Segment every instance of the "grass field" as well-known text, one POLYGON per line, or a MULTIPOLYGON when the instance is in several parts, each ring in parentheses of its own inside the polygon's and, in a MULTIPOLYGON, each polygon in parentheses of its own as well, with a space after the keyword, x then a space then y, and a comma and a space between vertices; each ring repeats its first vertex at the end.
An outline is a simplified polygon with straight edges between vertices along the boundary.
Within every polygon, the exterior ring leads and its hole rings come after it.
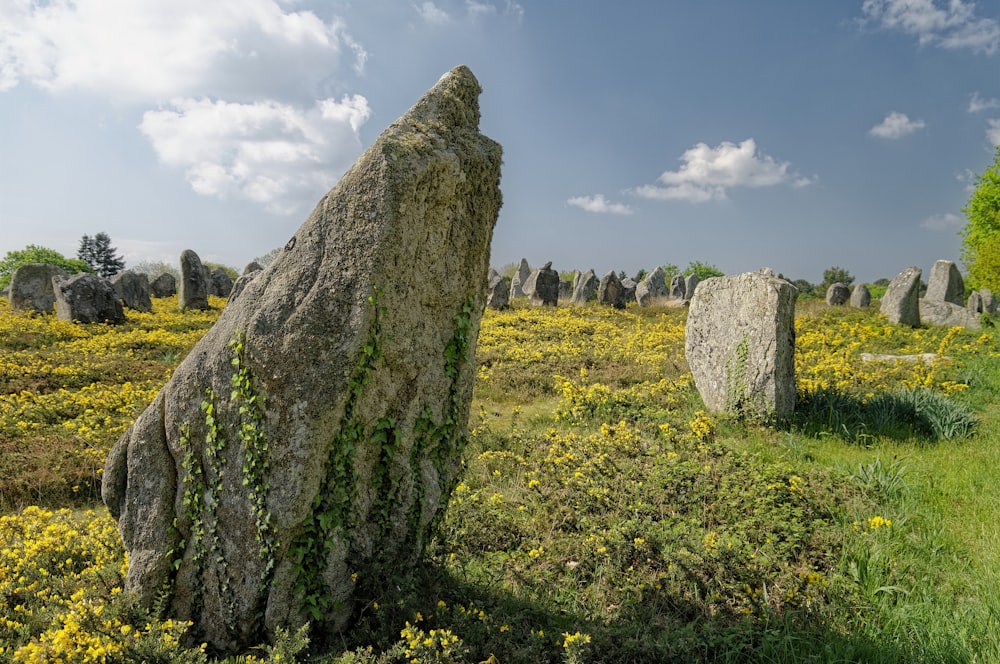
MULTIPOLYGON (((1000 662, 1000 433, 1000 347, 995 330, 890 327, 876 310, 833 309, 812 301, 798 308, 796 366, 800 404, 793 421, 779 426, 705 414, 684 357, 684 309, 527 308, 485 313, 477 351, 478 371, 465 473, 418 577, 406 583, 360 579, 357 625, 323 662, 1000 662), (934 363, 863 362, 864 353, 939 354, 934 363)), ((220 311, 179 313, 173 300, 155 300, 152 314, 131 313, 125 326, 77 325, 13 313, 0 301, 0 662, 198 662, 212 659, 201 647, 183 648, 185 625, 140 610, 121 589, 126 562, 113 523, 99 503, 100 473, 106 453, 220 311)), ((233 661, 288 661, 309 658, 301 635, 291 634, 233 661)))

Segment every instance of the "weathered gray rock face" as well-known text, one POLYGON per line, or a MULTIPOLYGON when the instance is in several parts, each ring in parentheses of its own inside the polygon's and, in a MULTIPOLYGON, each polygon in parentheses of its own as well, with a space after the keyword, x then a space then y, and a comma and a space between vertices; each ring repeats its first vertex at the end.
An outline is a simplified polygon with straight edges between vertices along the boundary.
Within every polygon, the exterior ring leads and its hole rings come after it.
POLYGON ((163 273, 155 278, 150 284, 150 292, 151 296, 156 298, 171 297, 177 294, 176 283, 175 277, 169 273, 163 273))
POLYGON ((974 329, 981 329, 981 314, 971 311, 964 306, 941 300, 931 300, 924 298, 919 300, 920 316, 922 322, 926 324, 947 326, 951 327, 958 326, 974 329))
POLYGON ((516 273, 512 276, 510 290, 509 299, 511 300, 528 296, 523 288, 524 284, 530 277, 532 271, 526 259, 522 258, 516 273))
POLYGON ((981 293, 977 291, 974 291, 970 293, 966 306, 969 311, 980 314, 984 311, 983 306, 983 299, 981 293))
POLYGON ((179 307, 183 310, 190 309, 206 309, 210 308, 208 301, 211 286, 210 281, 198 255, 192 250, 184 250, 180 257, 180 267, 181 277, 178 292, 179 307))
POLYGON ((636 291, 635 298, 640 306, 649 306, 666 297, 668 292, 662 267, 657 266, 636 286, 636 291))
POLYGON ((907 325, 914 327, 920 327, 919 293, 920 281, 922 272, 919 267, 912 266, 905 269, 891 281, 881 301, 880 311, 888 317, 890 323, 907 325))
POLYGON ((256 262, 248 264, 247 268, 233 284, 229 294, 226 306, 228 307, 243 291, 247 285, 264 270, 256 262), (249 269, 253 265, 258 265, 258 269, 254 270, 249 269))
POLYGON ((979 292, 981 296, 983 304, 982 305, 982 312, 995 316, 997 313, 997 301, 990 289, 986 287, 982 287, 979 292))
POLYGON ((954 262, 945 260, 938 260, 933 264, 928 280, 927 288, 923 299, 930 301, 943 301, 963 306, 965 294, 964 280, 954 262))
POLYGON ((568 301, 572 297, 573 289, 573 281, 566 279, 560 279, 559 286, 559 300, 568 301))
POLYGON ((12 309, 16 311, 27 311, 31 310, 46 313, 52 313, 56 298, 53 283, 53 277, 66 277, 67 273, 57 266, 39 263, 31 263, 18 266, 11 278, 9 298, 12 309))
POLYGON ((535 271, 529 279, 531 290, 529 298, 529 303, 535 306, 557 306, 560 284, 559 272, 551 268, 552 263, 548 262, 535 271))
POLYGON ((610 306, 621 309, 626 307, 625 293, 624 289, 616 273, 612 270, 605 274, 600 280, 597 292, 597 300, 599 304, 610 306))
POLYGON ((83 273, 66 278, 55 276, 52 281, 56 299, 55 304, 57 319, 62 320, 90 323, 104 322, 114 324, 122 324, 125 320, 122 304, 111 282, 94 274, 83 273))
POLYGON ((672 277, 670 283, 668 296, 673 299, 685 299, 685 280, 683 275, 677 274, 672 277))
POLYGON ((775 275, 756 272, 707 279, 700 283, 690 304, 686 327, 686 356, 698 389, 707 407, 714 412, 740 412, 766 417, 789 418, 794 410, 796 393, 794 371, 794 313, 797 290, 791 283, 775 275))
POLYGON ((858 308, 868 307, 871 303, 871 294, 867 284, 862 283, 855 286, 851 293, 851 295, 849 303, 851 307, 858 308))
POLYGON ((153 308, 150 296, 150 286, 146 275, 133 272, 129 270, 125 270, 111 277, 111 283, 117 295, 125 307, 135 310, 144 311, 149 311, 153 308))
POLYGON ((844 283, 836 282, 829 286, 826 295, 826 303, 831 306, 841 306, 848 302, 851 296, 851 291, 844 283))
POLYGON ((234 284, 233 280, 225 270, 221 268, 214 268, 210 274, 210 294, 218 297, 229 298, 234 284))
POLYGON ((509 290, 506 286, 503 276, 491 268, 487 278, 486 299, 486 307, 496 310, 501 310, 509 307, 509 290))
POLYGON ((599 286, 599 281, 592 269, 578 275, 570 303, 577 306, 582 306, 589 302, 596 300, 599 286))
POLYGON ((636 291, 638 284, 630 278, 620 279, 623 290, 623 300, 627 303, 636 301, 636 291))
POLYGON ((478 82, 464 65, 449 72, 401 118, 390 125, 325 197, 276 258, 224 312, 176 370, 166 386, 109 453, 101 491, 130 555, 125 587, 150 603, 168 587, 170 615, 193 622, 192 638, 232 653, 279 627, 294 629, 311 620, 317 648, 348 624, 357 596, 377 597, 414 567, 460 471, 475 369, 474 352, 484 302, 490 243, 500 204, 501 146, 479 133, 478 82))
POLYGON ((685 297, 690 300, 694 297, 695 290, 700 281, 699 277, 696 274, 692 273, 685 278, 685 297))

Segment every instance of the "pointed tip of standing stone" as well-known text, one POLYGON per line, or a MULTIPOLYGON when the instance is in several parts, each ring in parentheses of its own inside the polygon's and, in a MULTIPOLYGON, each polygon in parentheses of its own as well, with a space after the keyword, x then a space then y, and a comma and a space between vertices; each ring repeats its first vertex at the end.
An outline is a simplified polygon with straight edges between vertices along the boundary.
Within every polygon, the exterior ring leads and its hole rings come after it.
POLYGON ((465 65, 458 65, 443 75, 434 86, 419 99, 403 117, 408 119, 422 121, 435 120, 447 126, 467 128, 477 130, 481 119, 478 99, 482 89, 478 81, 470 69, 465 65))

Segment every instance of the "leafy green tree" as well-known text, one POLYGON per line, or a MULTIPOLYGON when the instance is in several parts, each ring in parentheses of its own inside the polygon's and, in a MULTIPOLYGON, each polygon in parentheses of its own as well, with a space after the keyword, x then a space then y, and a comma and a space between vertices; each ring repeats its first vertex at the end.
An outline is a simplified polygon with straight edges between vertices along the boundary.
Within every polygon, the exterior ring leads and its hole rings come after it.
POLYGON ((0 262, 0 289, 5 289, 9 284, 16 269, 22 265, 30 263, 43 263, 58 266, 70 274, 82 272, 94 272, 85 261, 74 259, 68 259, 57 251, 32 244, 22 250, 8 251, 5 257, 0 262))
MULTIPOLYGON (((283 247, 278 247, 254 259, 257 263, 264 267, 270 264, 278 255, 282 251, 283 247)), ((517 265, 515 264, 514 270, 516 271, 517 265)))
POLYGON ((162 261, 154 261, 146 260, 132 265, 130 268, 133 272, 146 275, 150 281, 165 273, 171 274, 176 279, 180 279, 180 272, 178 266, 162 261))
POLYGON ((671 279, 675 276, 681 273, 679 268, 676 264, 663 264, 662 268, 664 275, 665 280, 668 285, 671 279))
POLYGON ((709 278, 724 276, 723 272, 713 265, 699 261, 692 261, 684 271, 682 275, 687 276, 694 274, 698 277, 699 281, 703 281, 709 278))
POLYGON ((812 293, 815 288, 813 284, 808 281, 804 279, 797 279, 792 281, 793 285, 795 285, 798 290, 798 293, 800 297, 806 296, 812 293))
POLYGON ((240 275, 238 271, 233 267, 217 263, 203 262, 202 265, 210 271, 221 268, 229 277, 235 281, 240 275))
POLYGON ((855 278, 845 269, 838 266, 834 266, 824 271, 823 276, 823 282, 820 287, 820 291, 825 294, 826 290, 834 283, 841 283, 848 287, 851 286, 855 278))
POLYGON ((117 255, 117 249, 111 245, 111 238, 105 233, 99 232, 92 238, 86 234, 82 237, 77 257, 87 263, 100 277, 109 278, 119 273, 125 266, 125 261, 117 255))
POLYGON ((968 269, 968 284, 973 288, 988 287, 995 291, 1000 284, 1000 274, 997 270, 998 259, 989 253, 997 252, 997 243, 993 241, 1000 235, 1000 146, 998 146, 995 162, 976 180, 976 186, 963 212, 969 221, 961 232, 963 240, 963 250, 962 257, 968 269))
POLYGON ((647 275, 647 271, 643 268, 640 268, 636 274, 632 279, 637 283, 641 282, 647 275))

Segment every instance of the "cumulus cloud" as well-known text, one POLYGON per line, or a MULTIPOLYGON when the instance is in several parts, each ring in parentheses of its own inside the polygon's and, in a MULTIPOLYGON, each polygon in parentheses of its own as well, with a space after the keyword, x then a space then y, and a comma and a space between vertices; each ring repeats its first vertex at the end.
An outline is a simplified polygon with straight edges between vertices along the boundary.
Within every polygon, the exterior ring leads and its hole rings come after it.
POLYGON ((358 131, 371 114, 365 97, 343 96, 340 101, 325 98, 306 110, 273 101, 240 103, 188 98, 176 100, 165 109, 145 112, 139 128, 152 144, 160 160, 167 165, 184 169, 187 180, 197 193, 222 197, 235 196, 261 203, 275 213, 291 212, 330 187, 360 153, 361 147, 358 131))
POLYGON ((940 231, 957 230, 965 225, 965 219, 958 215, 953 213, 945 213, 931 216, 922 221, 920 225, 922 228, 933 231, 940 231))
POLYGON ((1000 99, 990 98, 983 98, 978 91, 970 95, 970 100, 968 108, 968 113, 977 113, 985 110, 1000 109, 1000 99))
POLYGON ((1000 22, 993 18, 984 18, 977 16, 975 3, 961 0, 948 0, 940 5, 936 0, 865 0, 861 8, 865 22, 873 22, 884 29, 897 30, 916 37, 920 46, 933 45, 949 49, 966 49, 991 55, 1000 50, 1000 22))
POLYGON ((811 180, 790 172, 790 165, 758 152, 754 138, 749 138, 740 143, 724 142, 713 148, 704 143, 699 143, 683 153, 679 160, 685 163, 676 171, 665 171, 658 179, 659 184, 638 186, 633 192, 642 197, 661 200, 680 200, 697 203, 727 198, 727 190, 734 187, 764 187, 787 183, 797 186, 809 185, 811 180))
POLYGON ((496 3, 477 0, 466 0, 461 4, 452 3, 450 8, 442 6, 429 0, 418 5, 414 4, 414 8, 422 20, 429 25, 439 26, 453 24, 463 20, 474 22, 493 16, 502 15, 512 17, 518 21, 522 20, 524 12, 523 6, 513 0, 506 0, 502 10, 496 3))
POLYGON ((311 11, 285 11, 278 0, 219 0, 208 3, 197 0, 53 0, 47 3, 22 2, 5 4, 0 29, 0 89, 10 89, 22 81, 53 92, 84 91, 128 102, 159 102, 178 97, 210 95, 243 101, 264 96, 276 98, 314 94, 314 89, 342 59, 345 52, 353 54, 354 68, 361 68, 368 54, 353 40, 340 19, 324 21, 311 11))
POLYGON ((904 113, 893 111, 886 116, 883 121, 869 130, 870 135, 880 138, 892 140, 899 139, 925 127, 925 123, 921 120, 912 120, 904 113))
POLYGON ((573 197, 567 200, 567 204, 578 207, 588 212, 597 213, 605 213, 621 215, 628 215, 633 213, 632 208, 625 203, 607 201, 603 194, 596 194, 598 195, 573 197))
POLYGON ((990 119, 988 122, 987 137, 993 146, 1000 146, 1000 119, 990 119))
POLYGON ((433 2, 423 2, 423 3, 415 8, 421 18, 427 23, 431 25, 446 25, 452 22, 452 17, 444 10, 440 8, 433 2))

